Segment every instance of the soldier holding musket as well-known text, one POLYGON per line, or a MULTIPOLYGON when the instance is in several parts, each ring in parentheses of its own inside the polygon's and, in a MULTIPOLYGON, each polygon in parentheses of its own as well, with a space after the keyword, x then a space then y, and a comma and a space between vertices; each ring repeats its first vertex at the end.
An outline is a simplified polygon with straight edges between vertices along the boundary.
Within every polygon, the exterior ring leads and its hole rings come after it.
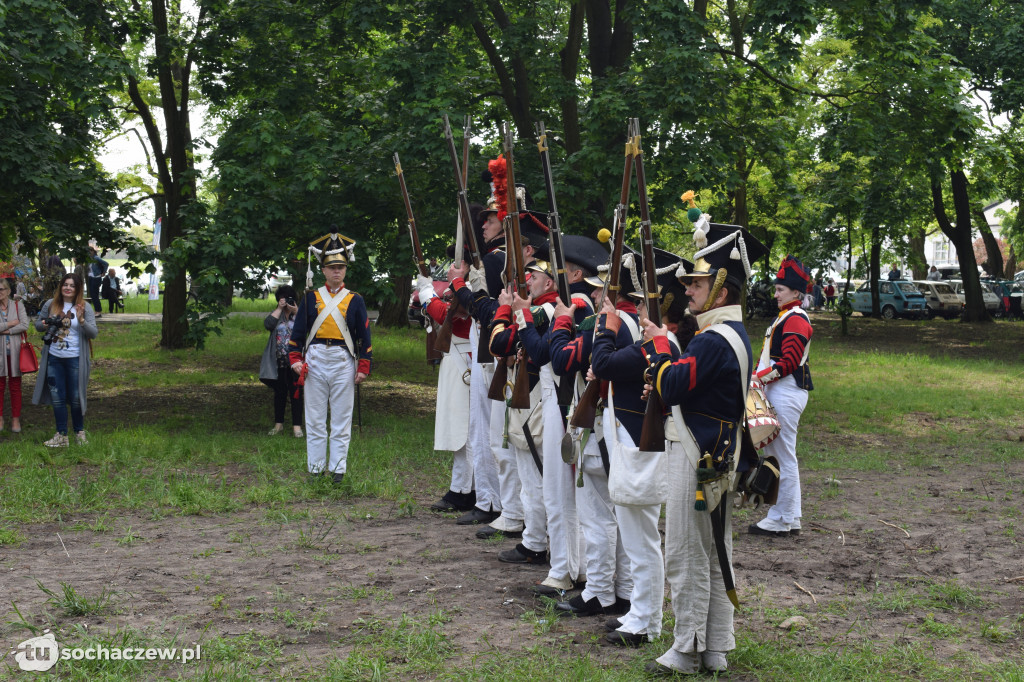
POLYGON ((681 355, 672 349, 665 326, 646 325, 644 350, 649 362, 648 383, 672 411, 664 430, 667 438, 669 493, 666 509, 665 563, 675 617, 674 643, 666 653, 647 666, 655 674, 693 674, 700 671, 723 672, 727 669, 727 652, 734 648, 733 613, 736 600, 732 571, 731 493, 739 469, 741 428, 752 367, 752 355, 739 304, 751 263, 765 254, 767 249, 744 229, 736 226, 710 224, 702 215, 695 236, 698 246, 693 271, 681 277, 701 330, 681 355))

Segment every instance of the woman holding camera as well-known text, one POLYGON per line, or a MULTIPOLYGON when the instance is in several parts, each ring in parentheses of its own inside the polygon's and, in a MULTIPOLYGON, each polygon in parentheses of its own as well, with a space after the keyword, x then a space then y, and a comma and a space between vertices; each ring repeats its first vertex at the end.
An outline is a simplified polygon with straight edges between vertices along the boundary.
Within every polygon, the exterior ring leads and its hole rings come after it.
POLYGON ((43 444, 49 447, 65 447, 69 444, 68 431, 68 412, 71 417, 72 425, 79 443, 87 443, 83 420, 86 409, 86 392, 90 371, 91 340, 98 336, 94 310, 85 305, 82 278, 77 272, 63 275, 53 299, 42 308, 35 323, 36 330, 44 332, 40 368, 32 400, 33 404, 53 404, 57 433, 43 444))
POLYGON ((302 423, 304 408, 301 388, 295 385, 297 377, 290 367, 288 356, 288 343, 291 336, 297 309, 295 289, 287 284, 278 288, 275 293, 278 305, 264 320, 264 324, 270 335, 261 360, 259 379, 274 390, 274 413, 275 425, 268 435, 277 435, 283 431, 284 414, 286 403, 290 398, 293 429, 293 435, 297 438, 303 438, 302 423))
POLYGON ((11 296, 11 279, 0 278, 0 430, 3 430, 3 395, 9 382, 11 398, 11 429, 13 433, 21 433, 20 417, 22 404, 22 375, 20 367, 21 336, 28 328, 29 319, 22 301, 13 300, 11 296))

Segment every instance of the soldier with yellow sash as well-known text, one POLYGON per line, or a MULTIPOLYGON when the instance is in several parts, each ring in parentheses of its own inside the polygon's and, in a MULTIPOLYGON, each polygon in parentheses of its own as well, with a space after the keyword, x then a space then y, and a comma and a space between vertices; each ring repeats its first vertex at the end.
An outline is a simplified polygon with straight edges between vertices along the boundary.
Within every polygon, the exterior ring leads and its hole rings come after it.
POLYGON ((341 483, 346 471, 356 385, 362 383, 370 373, 372 354, 368 314, 363 298, 345 287, 345 277, 355 244, 353 240, 338 233, 332 224, 332 232, 311 243, 309 253, 317 256, 326 280, 325 285, 313 291, 311 269, 307 271, 307 291, 299 306, 289 346, 291 366, 305 386, 305 416, 307 440, 307 467, 311 475, 330 474, 335 483, 341 483))

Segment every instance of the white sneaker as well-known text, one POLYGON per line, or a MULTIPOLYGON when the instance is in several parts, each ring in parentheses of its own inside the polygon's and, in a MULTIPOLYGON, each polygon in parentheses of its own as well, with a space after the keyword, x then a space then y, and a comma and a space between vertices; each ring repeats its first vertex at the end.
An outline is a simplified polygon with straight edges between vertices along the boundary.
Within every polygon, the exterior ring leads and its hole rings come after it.
POLYGON ((717 651, 705 650, 701 655, 701 659, 704 669, 709 672, 721 673, 728 670, 726 653, 717 651))
POLYGON ((53 448, 62 447, 67 447, 69 443, 67 435, 58 433, 57 433, 49 440, 43 442, 44 446, 53 448))
POLYGON ((76 437, 78 443, 83 445, 88 443, 86 433, 83 429, 83 431, 76 432, 76 437))
POLYGON ((293 430, 293 434, 295 438, 304 438, 304 434, 302 430, 302 429, 297 427, 293 430))

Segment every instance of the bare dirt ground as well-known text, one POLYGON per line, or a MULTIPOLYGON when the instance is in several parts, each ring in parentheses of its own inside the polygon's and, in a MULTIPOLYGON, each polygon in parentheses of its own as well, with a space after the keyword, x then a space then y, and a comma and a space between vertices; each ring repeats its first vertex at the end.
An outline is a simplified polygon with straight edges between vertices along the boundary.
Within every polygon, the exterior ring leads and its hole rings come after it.
MULTIPOLYGON (((436 621, 456 652, 451 668, 470 667, 474 656, 557 643, 604 662, 632 660, 638 652, 598 644, 602 619, 565 620, 544 628, 523 614, 545 608, 530 590, 546 571, 499 563, 496 554, 516 541, 486 542, 474 538, 474 529, 454 525, 454 515, 434 515, 425 508, 442 492, 418 486, 414 496, 423 506, 409 518, 392 502, 356 498, 267 509, 256 505, 231 515, 174 517, 153 521, 146 515, 119 515, 116 527, 130 526, 133 538, 126 541, 123 533, 68 529, 96 522, 93 517, 23 527, 27 540, 16 547, 0 546, 0 582, 5 601, 15 602, 23 614, 42 614, 47 607, 35 579, 53 587, 65 580, 86 596, 113 590, 115 615, 74 619, 98 631, 132 627, 155 636, 177 636, 180 643, 253 634, 276 642, 280 655, 266 658, 265 676, 308 674, 310 667, 329 657, 344 657, 363 644, 377 622, 395 623, 405 615, 424 624, 436 621)), ((748 536, 745 527, 760 516, 744 510, 734 520, 737 585, 743 606, 736 616, 736 629, 760 641, 793 638, 813 646, 853 647, 870 642, 883 646, 928 642, 936 658, 969 671, 982 664, 1022 658, 1021 615, 1024 611, 1024 559, 1017 528, 1024 489, 1024 457, 1003 465, 980 464, 966 471, 945 467, 940 455, 932 466, 879 473, 837 469, 804 474, 804 532, 798 537, 771 539, 748 536), (794 634, 777 626, 792 613, 808 617, 811 629, 794 634), (931 631, 961 633, 936 638, 931 631)), ((979 345, 979 336, 945 340, 939 332, 928 342, 941 343, 945 353, 975 358, 994 352, 979 345)), ((920 347, 923 325, 896 325, 885 330, 886 348, 920 347)), ((865 349, 880 345, 880 336, 863 334, 850 343, 865 349)), ((639 654, 650 658, 670 643, 668 636, 639 654)), ((250 475, 243 464, 224 474, 230 478, 250 475)), ((803 439, 843 437, 801 432, 803 439)), ((882 444, 898 453, 901 443, 882 444)), ((737 672, 731 679, 755 679, 737 672)))

